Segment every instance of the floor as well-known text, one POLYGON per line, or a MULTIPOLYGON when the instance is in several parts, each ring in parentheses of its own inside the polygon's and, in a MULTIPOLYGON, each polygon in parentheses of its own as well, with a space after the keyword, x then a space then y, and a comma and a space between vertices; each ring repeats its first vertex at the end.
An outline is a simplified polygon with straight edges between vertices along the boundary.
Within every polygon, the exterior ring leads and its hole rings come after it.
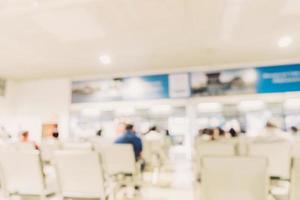
POLYGON ((184 200, 194 200, 193 178, 193 174, 191 162, 182 149, 178 149, 171 150, 170 160, 163 170, 160 174, 156 184, 151 183, 153 179, 150 173, 146 173, 144 176, 144 185, 139 196, 133 199, 136 200, 184 200))

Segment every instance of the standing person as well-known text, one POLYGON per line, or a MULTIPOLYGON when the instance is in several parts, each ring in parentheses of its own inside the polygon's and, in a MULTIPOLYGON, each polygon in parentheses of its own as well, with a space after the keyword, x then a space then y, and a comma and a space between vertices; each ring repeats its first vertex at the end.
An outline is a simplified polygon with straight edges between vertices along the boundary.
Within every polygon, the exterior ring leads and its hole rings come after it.
POLYGON ((126 124, 125 126, 125 130, 120 137, 116 139, 115 143, 118 144, 132 144, 134 151, 136 161, 137 161, 142 158, 141 157, 142 150, 143 148, 141 139, 137 136, 135 131, 134 130, 134 126, 131 124, 126 124))

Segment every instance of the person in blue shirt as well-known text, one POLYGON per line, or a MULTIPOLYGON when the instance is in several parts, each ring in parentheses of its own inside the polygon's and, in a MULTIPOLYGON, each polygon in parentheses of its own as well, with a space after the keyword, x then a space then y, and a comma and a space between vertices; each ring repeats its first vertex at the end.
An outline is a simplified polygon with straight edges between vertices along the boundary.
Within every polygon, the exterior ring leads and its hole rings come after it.
POLYGON ((143 148, 141 139, 137 136, 134 130, 134 126, 131 124, 126 124, 125 126, 125 130, 121 136, 120 137, 116 139, 115 143, 118 144, 132 144, 134 151, 136 161, 138 161, 141 157, 141 155, 143 148))

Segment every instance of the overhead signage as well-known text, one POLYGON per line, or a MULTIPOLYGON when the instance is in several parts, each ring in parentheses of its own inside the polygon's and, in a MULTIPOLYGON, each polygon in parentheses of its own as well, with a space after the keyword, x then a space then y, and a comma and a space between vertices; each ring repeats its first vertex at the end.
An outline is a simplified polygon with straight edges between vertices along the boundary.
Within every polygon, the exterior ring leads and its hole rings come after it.
POLYGON ((300 64, 295 64, 291 65, 286 65, 267 67, 263 67, 257 68, 258 74, 258 79, 256 88, 258 94, 259 93, 272 93, 285 92, 300 91, 300 64))
POLYGON ((147 76, 135 77, 125 78, 122 83, 122 88, 121 93, 122 99, 127 100, 139 100, 156 99, 169 98, 169 94, 168 87, 169 89, 168 75, 164 74, 162 75, 157 75, 147 76))
POLYGON ((257 74, 255 69, 236 69, 232 70, 228 70, 209 72, 195 72, 191 73, 191 92, 192 96, 210 96, 223 95, 236 94, 255 93, 255 89, 257 74))
POLYGON ((170 98, 179 98, 190 97, 190 89, 189 74, 187 73, 178 73, 174 74, 170 74, 169 77, 169 94, 170 98))
POLYGON ((162 99, 171 98, 183 98, 207 96, 248 94, 259 93, 289 92, 296 91, 300 91, 300 64, 285 65, 264 67, 238 69, 223 70, 206 72, 201 71, 197 72, 166 74, 143 76, 108 79, 77 81, 72 82, 72 103, 94 102, 111 101, 136 100, 162 99))
POLYGON ((133 77, 123 78, 107 79, 80 81, 74 81, 72 84, 72 103, 94 102, 109 101, 133 100, 154 99, 169 98, 168 83, 168 75, 150 75, 152 76, 133 77))

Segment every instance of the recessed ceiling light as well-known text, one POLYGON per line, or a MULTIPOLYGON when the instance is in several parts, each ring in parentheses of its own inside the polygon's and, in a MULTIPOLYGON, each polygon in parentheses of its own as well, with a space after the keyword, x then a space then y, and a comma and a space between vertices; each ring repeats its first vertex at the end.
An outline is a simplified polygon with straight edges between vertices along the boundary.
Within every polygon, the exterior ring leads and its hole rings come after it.
POLYGON ((39 2, 36 0, 34 0, 32 3, 33 8, 38 8, 39 6, 39 2))
POLYGON ((278 46, 282 48, 290 46, 293 41, 291 37, 287 36, 280 38, 278 42, 278 46))
POLYGON ((109 55, 103 54, 105 55, 101 55, 99 58, 99 59, 101 63, 107 65, 105 64, 110 64, 111 63, 111 59, 109 55))

